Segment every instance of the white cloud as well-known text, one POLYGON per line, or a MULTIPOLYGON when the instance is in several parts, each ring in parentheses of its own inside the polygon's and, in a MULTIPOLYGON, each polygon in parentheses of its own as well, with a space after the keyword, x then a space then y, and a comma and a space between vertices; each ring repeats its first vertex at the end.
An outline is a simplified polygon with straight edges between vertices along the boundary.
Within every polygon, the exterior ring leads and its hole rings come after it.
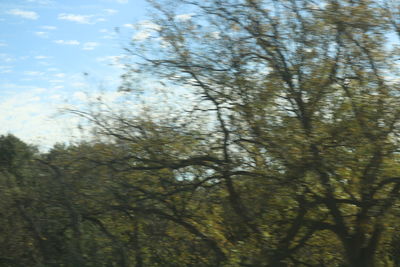
POLYGON ((133 24, 124 24, 123 27, 134 29, 135 29, 135 25, 133 24))
POLYGON ((32 11, 28 11, 19 9, 13 9, 11 10, 10 10, 6 13, 8 14, 21 17, 27 19, 35 20, 39 18, 39 16, 36 12, 32 11))
POLYGON ((90 24, 92 23, 91 20, 93 16, 94 15, 88 15, 70 14, 62 13, 58 15, 58 19, 63 20, 71 21, 83 24, 90 24))
POLYGON ((41 97, 37 96, 33 97, 29 100, 33 102, 36 101, 40 101, 41 99, 41 97))
POLYGON ((104 39, 113 39, 117 36, 116 33, 110 30, 106 29, 102 28, 104 29, 100 29, 99 32, 101 33, 103 33, 106 34, 101 37, 104 39))
POLYGON ((99 43, 95 42, 87 42, 83 44, 83 50, 94 50, 98 45, 99 47, 99 43))
POLYGON ((214 38, 215 39, 220 39, 221 37, 221 33, 219 31, 215 31, 210 33, 210 37, 214 38))
POLYGON ((52 93, 52 89, 38 88, 13 84, 2 84, 1 87, 12 92, 6 96, 0 96, 0 109, 3 111, 0 117, 0 125, 4 126, 0 129, 0 134, 12 133, 26 142, 40 145, 40 149, 48 149, 57 142, 65 142, 72 141, 74 137, 79 137, 80 135, 76 127, 78 121, 76 117, 66 116, 54 116, 59 113, 59 109, 63 106, 63 97, 58 94, 52 93))
POLYGON ((64 78, 65 77, 65 73, 56 73, 58 74, 54 74, 54 77, 60 78, 64 78))
POLYGON ((112 34, 108 34, 110 35, 105 35, 100 38, 107 39, 115 39, 116 35, 112 34))
POLYGON ((40 65, 43 66, 49 66, 53 64, 43 61, 41 61, 37 63, 40 65))
POLYGON ((126 4, 130 1, 128 0, 116 0, 117 3, 124 4, 126 4))
POLYGON ((52 79, 47 82, 51 83, 64 83, 64 80, 54 79, 52 79))
POLYGON ((62 13, 58 15, 58 19, 61 20, 65 20, 74 22, 82 24, 94 24, 98 22, 102 22, 107 21, 107 19, 100 17, 98 16, 100 15, 88 15, 72 14, 62 13))
POLYGON ((121 97, 125 94, 122 92, 115 91, 97 92, 89 92, 77 91, 72 94, 73 99, 84 103, 95 103, 99 101, 106 104, 108 108, 115 109, 113 108, 117 109, 119 108, 121 103, 117 104, 115 101, 122 98, 121 97))
POLYGON ((0 73, 10 73, 12 72, 12 68, 14 67, 6 65, 1 66, 0 64, 0 73))
POLYGON ((51 58, 48 56, 38 55, 40 56, 35 56, 35 59, 41 60, 51 58))
POLYGON ((30 76, 40 76, 44 74, 43 72, 35 71, 25 71, 24 74, 30 76))
POLYGON ((71 84, 72 87, 79 88, 85 87, 88 85, 82 82, 75 82, 71 84))
MULTIPOLYGON (((61 100, 62 99, 62 95, 58 94, 54 94, 56 95, 52 95, 48 98, 56 100, 61 100)), ((57 89, 55 86, 54 89, 57 89)))
POLYGON ((8 54, 2 53, 0 53, 0 62, 10 62, 15 61, 15 58, 14 58, 8 54))
POLYGON ((161 26, 157 24, 154 23, 154 22, 147 20, 143 20, 138 23, 136 27, 148 30, 158 31, 161 30, 161 26))
POLYGON ((161 26, 147 20, 143 20, 136 24, 125 24, 122 26, 132 28, 138 30, 133 36, 132 39, 135 41, 142 41, 150 37, 154 31, 155 32, 161 30, 161 26))
POLYGON ((118 10, 112 9, 104 9, 104 10, 107 14, 112 15, 118 13, 118 10))
POLYGON ((46 38, 48 38, 49 37, 48 32, 35 32, 34 34, 39 37, 46 38))
POLYGON ((0 47, 4 46, 8 46, 8 44, 4 42, 0 42, 0 47))
POLYGON ((74 99, 84 102, 88 100, 88 95, 83 92, 77 91, 79 92, 75 92, 73 95, 74 99))
POLYGON ((113 108, 120 109, 123 93, 114 91, 93 92, 89 93, 82 90, 82 89, 68 93, 58 90, 64 88, 61 86, 53 86, 49 88, 40 88, 28 86, 21 86, 14 84, 1 84, 0 87, 9 90, 9 94, 5 97, 0 96, 0 108, 4 111, 0 119, 0 125, 4 125, 0 132, 10 132, 25 140, 38 143, 45 146, 50 146, 56 142, 69 140, 70 133, 76 129, 76 125, 77 117, 71 122, 71 117, 67 115, 62 118, 53 117, 62 107, 81 108, 90 102, 98 102, 100 98, 102 102, 113 108))
POLYGON ((136 33, 135 33, 132 38, 135 41, 142 41, 150 37, 151 35, 151 33, 147 31, 141 31, 136 33))
POLYGON ((54 1, 50 0, 27 0, 28 2, 40 4, 45 5, 54 4, 54 1))
POLYGON ((100 57, 96 58, 96 61, 101 62, 110 62, 113 58, 117 58, 121 56, 103 56, 105 57, 100 57))
POLYGON ((55 30, 58 28, 55 26, 50 26, 47 25, 39 27, 46 30, 55 30))
POLYGON ((79 45, 80 43, 79 41, 75 40, 58 40, 54 41, 55 43, 65 45, 79 45))
POLYGON ((187 21, 191 19, 194 14, 179 14, 181 15, 176 15, 175 18, 176 20, 181 21, 187 21))
POLYGON ((96 59, 99 62, 104 62, 110 65, 115 66, 119 68, 124 68, 125 66, 125 65, 121 63, 123 56, 106 56, 104 57, 100 57, 96 59))

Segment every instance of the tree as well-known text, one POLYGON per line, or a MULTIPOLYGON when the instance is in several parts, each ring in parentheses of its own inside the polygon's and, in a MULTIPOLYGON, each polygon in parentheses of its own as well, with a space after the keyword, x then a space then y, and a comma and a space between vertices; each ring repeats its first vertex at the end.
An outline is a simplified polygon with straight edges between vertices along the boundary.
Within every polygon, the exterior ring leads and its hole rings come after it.
MULTIPOLYGON (((393 2, 366 0, 329 0, 316 2, 308 0, 261 1, 257 0, 201 1, 180 0, 176 1, 150 1, 156 9, 149 40, 136 40, 128 50, 138 63, 124 75, 125 83, 120 90, 132 91, 132 81, 138 73, 150 73, 170 87, 186 88, 197 97, 192 109, 181 115, 171 114, 170 119, 126 118, 115 115, 114 120, 106 122, 95 114, 87 114, 95 123, 100 133, 132 149, 117 162, 129 165, 129 170, 172 170, 178 182, 183 175, 202 185, 191 190, 210 192, 216 188, 218 217, 211 220, 224 223, 220 233, 207 233, 222 253, 222 262, 237 257, 237 264, 253 266, 323 265, 380 266, 389 253, 383 244, 387 244, 398 214, 397 206, 400 187, 398 146, 399 98, 398 66, 392 61, 397 50, 398 13, 393 2), (209 123, 203 127, 195 120, 207 118, 209 123), (320 242, 327 238, 335 245, 331 247, 320 242), (185 10, 188 14, 177 14, 176 10, 185 10), (180 142, 190 149, 179 149, 180 142), (342 251, 335 248, 339 243, 342 251)), ((203 219, 197 219, 196 224, 201 224, 203 219)))
POLYGON ((0 190, 5 197, 0 202, 1 225, 0 236, 1 263, 8 266, 232 266, 337 266, 366 267, 399 265, 399 238, 398 234, 400 177, 399 138, 400 101, 398 76, 399 68, 395 61, 398 40, 399 8, 394 1, 372 0, 328 0, 316 2, 309 0, 187 0, 165 1, 151 1, 155 9, 153 23, 145 22, 147 41, 137 37, 128 50, 136 64, 128 65, 121 90, 135 91, 136 78, 152 77, 153 85, 191 94, 190 100, 175 97, 167 108, 158 103, 135 113, 107 111, 103 102, 75 113, 91 121, 96 139, 71 146, 56 145, 49 153, 39 153, 13 136, 0 137, 0 190))

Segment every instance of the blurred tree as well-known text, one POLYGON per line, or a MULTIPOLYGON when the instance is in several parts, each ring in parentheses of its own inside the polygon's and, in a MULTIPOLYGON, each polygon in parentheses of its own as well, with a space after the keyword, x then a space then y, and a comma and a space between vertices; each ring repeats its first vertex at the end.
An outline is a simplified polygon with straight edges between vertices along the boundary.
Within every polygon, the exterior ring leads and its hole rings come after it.
POLYGON ((0 191, 4 197, 0 201, 0 264, 7 266, 324 266, 370 267, 399 265, 399 238, 398 234, 400 177, 399 138, 400 103, 397 56, 398 52, 399 6, 395 1, 373 0, 202 0, 149 1, 155 8, 153 22, 144 23, 146 34, 138 34, 128 50, 136 64, 128 64, 121 90, 134 92, 137 78, 152 77, 153 84, 178 93, 189 93, 190 101, 176 96, 168 107, 156 104, 136 113, 106 111, 104 102, 74 113, 91 121, 98 139, 71 146, 57 145, 47 153, 40 153, 14 136, 0 136, 0 191))
MULTIPOLYGON (((396 3, 370 0, 337 0, 315 1, 305 0, 261 1, 255 0, 201 1, 180 0, 176 1, 150 1, 156 9, 147 40, 136 38, 128 50, 136 57, 135 65, 129 65, 121 90, 130 91, 136 75, 150 73, 161 80, 164 85, 194 92, 193 108, 183 114, 168 114, 169 118, 127 119, 115 115, 114 122, 104 121, 95 114, 87 114, 97 125, 99 133, 115 138, 129 148, 121 163, 131 170, 157 170, 168 169, 174 172, 177 181, 186 176, 189 183, 199 180, 203 191, 209 193, 208 182, 218 189, 216 209, 218 214, 212 221, 214 233, 207 233, 224 253, 221 259, 238 257, 236 264, 252 266, 324 265, 375 266, 383 263, 376 256, 383 238, 391 238, 386 233, 393 227, 400 186, 398 149, 399 97, 398 66, 394 61, 398 40, 393 37, 398 28, 396 3), (320 243, 327 239, 332 242, 331 247, 320 243), (215 225, 219 220, 223 225, 220 229, 215 225)), ((204 220, 196 217, 196 225, 204 220)))

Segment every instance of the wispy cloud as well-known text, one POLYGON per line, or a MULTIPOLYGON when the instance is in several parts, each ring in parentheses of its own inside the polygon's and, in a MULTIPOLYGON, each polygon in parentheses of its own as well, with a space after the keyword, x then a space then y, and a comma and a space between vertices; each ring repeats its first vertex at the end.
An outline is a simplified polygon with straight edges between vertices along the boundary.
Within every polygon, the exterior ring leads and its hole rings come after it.
POLYGON ((124 4, 126 4, 130 1, 128 0, 116 0, 117 3, 124 4))
POLYGON ((161 28, 161 26, 151 21, 147 20, 142 20, 144 21, 141 21, 136 25, 135 26, 140 29, 143 29, 155 31, 159 31, 161 28))
POLYGON ((81 24, 94 24, 100 22, 104 22, 108 20, 104 18, 99 15, 88 15, 72 14, 62 13, 58 15, 58 19, 60 20, 64 20, 74 22, 81 24))
POLYGON ((108 15, 112 15, 118 13, 118 10, 112 9, 104 9, 104 10, 108 15))
POLYGON ((7 14, 21 17, 27 19, 36 20, 40 17, 39 16, 36 12, 32 11, 23 10, 19 9, 12 9, 8 11, 7 14))
POLYGON ((135 29, 138 31, 133 35, 132 39, 135 41, 142 41, 152 36, 152 32, 153 33, 160 30, 161 26, 147 20, 143 20, 136 24, 125 24, 122 26, 135 29))
POLYGON ((54 77, 60 78, 64 78, 65 77, 65 73, 56 73, 58 74, 54 74, 54 77))
POLYGON ((46 38, 50 37, 49 36, 48 32, 44 32, 40 31, 39 32, 35 32, 34 34, 39 37, 46 38))
POLYGON ((94 50, 98 45, 99 47, 99 43, 95 42, 87 42, 83 44, 83 50, 94 50))
POLYGON ((35 71, 25 71, 24 74, 30 76, 40 76, 44 74, 43 72, 35 71))
POLYGON ((6 74, 4 73, 10 73, 12 72, 12 68, 14 67, 6 65, 2 66, 0 64, 0 73, 6 74))
POLYGON ((70 86, 77 88, 82 88, 87 87, 87 84, 82 82, 75 82, 70 84, 72 85, 70 86))
POLYGON ((151 33, 147 31, 141 31, 133 35, 132 39, 135 41, 142 41, 150 37, 151 35, 151 33))
POLYGON ((56 79, 52 79, 47 81, 52 84, 64 83, 65 81, 64 80, 56 79))
POLYGON ((5 126, 0 129, 1 134, 9 132, 13 133, 26 142, 40 144, 42 149, 47 149, 57 142, 64 142, 72 139, 71 135, 79 135, 76 131, 77 117, 65 116, 61 117, 55 116, 60 108, 65 105, 63 99, 68 96, 61 95, 53 89, 40 88, 29 86, 22 86, 14 84, 0 84, 1 88, 7 88, 12 94, 5 97, 0 96, 0 109, 3 111, 0 117, 0 125, 5 126))
POLYGON ((58 15, 58 19, 61 20, 65 20, 74 22, 82 24, 90 24, 92 23, 91 19, 93 18, 93 15, 88 15, 72 14, 62 13, 58 15))
POLYGON ((135 24, 127 23, 122 25, 123 27, 138 30, 142 30, 157 31, 161 30, 161 26, 149 20, 142 20, 135 24))
POLYGON ((135 29, 135 25, 133 24, 124 24, 123 27, 134 29, 135 29))
POLYGON ((42 29, 49 30, 55 30, 58 28, 56 26, 52 26, 47 25, 39 27, 42 29))
POLYGON ((178 14, 180 15, 176 15, 175 18, 176 20, 181 21, 187 21, 191 19, 192 18, 194 14, 178 14))
POLYGON ((117 36, 116 32, 106 29, 100 29, 99 31, 100 33, 104 33, 105 34, 101 37, 104 39, 113 39, 117 36))
POLYGON ((77 93, 76 91, 73 95, 74 99, 78 100, 83 102, 88 100, 88 95, 86 93, 79 91, 77 93))
POLYGON ((15 61, 15 58, 13 57, 8 54, 4 53, 0 53, 0 62, 10 62, 15 61))
POLYGON ((0 47, 4 46, 8 46, 8 44, 4 42, 0 41, 0 47))
POLYGON ((64 45, 79 45, 80 43, 79 41, 75 40, 55 40, 54 43, 64 45))
POLYGON ((106 56, 104 57, 99 57, 96 59, 98 62, 102 62, 118 68, 124 68, 125 66, 122 62, 124 58, 123 56, 106 56))
POLYGON ((35 59, 41 60, 51 58, 48 56, 38 55, 40 56, 35 56, 35 59))
POLYGON ((45 5, 54 4, 54 1, 50 0, 27 0, 27 2, 35 3, 45 5))

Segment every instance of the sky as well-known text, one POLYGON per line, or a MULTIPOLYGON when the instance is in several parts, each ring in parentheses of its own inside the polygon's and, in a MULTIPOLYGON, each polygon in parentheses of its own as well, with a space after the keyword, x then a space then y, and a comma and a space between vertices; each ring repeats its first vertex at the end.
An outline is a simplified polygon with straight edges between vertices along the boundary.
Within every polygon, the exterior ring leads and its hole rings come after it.
POLYGON ((62 115, 60 111, 66 106, 84 104, 89 95, 94 95, 100 92, 111 100, 119 96, 117 90, 123 70, 119 61, 124 52, 123 48, 127 46, 132 39, 136 40, 146 36, 146 32, 139 32, 137 25, 147 25, 146 15, 149 7, 144 0, 0 0, 0 134, 12 133, 26 142, 48 148, 54 143, 72 140, 77 134, 76 125, 79 118, 62 115))

